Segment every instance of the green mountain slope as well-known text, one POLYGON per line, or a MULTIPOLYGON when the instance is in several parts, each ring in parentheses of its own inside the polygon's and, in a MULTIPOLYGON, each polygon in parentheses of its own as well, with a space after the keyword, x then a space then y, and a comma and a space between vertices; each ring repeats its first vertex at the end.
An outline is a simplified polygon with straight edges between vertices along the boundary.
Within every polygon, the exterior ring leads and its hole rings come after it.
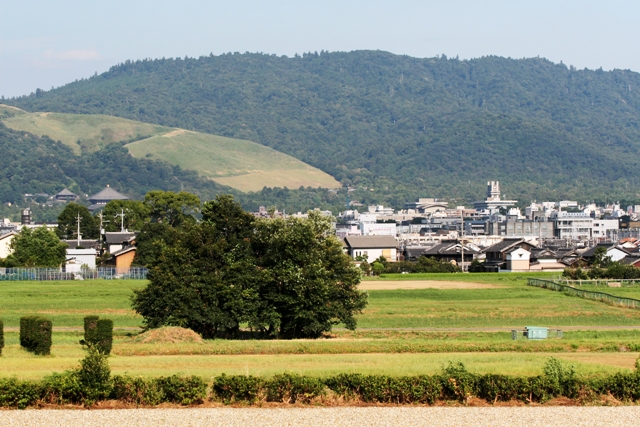
POLYGON ((374 51, 309 54, 292 58, 255 54, 211 56, 194 59, 169 59, 128 62, 112 67, 108 72, 60 88, 6 101, 14 106, 31 111, 108 114, 174 127, 254 141, 286 153, 361 189, 352 196, 366 202, 383 202, 397 206, 417 196, 460 197, 469 201, 483 196, 485 181, 499 179, 508 195, 523 200, 550 198, 637 198, 640 175, 640 74, 628 71, 579 70, 538 58, 517 60, 493 57, 462 61, 444 57, 420 59, 374 51))
POLYGON ((309 187, 335 188, 341 185, 331 176, 292 157, 251 141, 229 138, 155 125, 104 115, 48 113, 30 113, 0 105, 0 118, 7 127, 17 131, 25 131, 33 134, 47 136, 66 145, 77 155, 96 152, 111 144, 135 141, 125 145, 134 157, 160 160, 196 172, 221 184, 243 191, 257 191, 265 187, 286 187, 290 188, 309 187))

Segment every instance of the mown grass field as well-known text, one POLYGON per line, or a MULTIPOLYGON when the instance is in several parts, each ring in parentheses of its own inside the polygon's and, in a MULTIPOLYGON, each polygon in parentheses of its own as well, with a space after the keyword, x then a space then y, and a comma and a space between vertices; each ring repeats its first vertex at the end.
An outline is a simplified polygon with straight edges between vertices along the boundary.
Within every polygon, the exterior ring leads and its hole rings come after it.
POLYGON ((207 376, 229 373, 265 375, 288 371, 314 375, 328 375, 340 372, 384 373, 398 375, 434 372, 449 360, 462 361, 471 369, 486 372, 521 374, 537 374, 550 354, 576 363, 581 373, 591 374, 632 367, 640 349, 640 330, 621 328, 640 324, 640 311, 612 306, 526 285, 527 274, 435 274, 431 275, 394 275, 371 279, 366 282, 424 280, 425 289, 369 291, 369 306, 359 318, 359 330, 352 332, 337 327, 329 338, 317 340, 213 340, 200 343, 136 343, 131 336, 143 322, 130 308, 130 297, 135 289, 145 286, 145 281, 0 282, 0 317, 5 323, 6 347, 0 361, 0 375, 17 375, 26 378, 38 378, 52 372, 74 367, 83 354, 79 343, 81 332, 58 329, 55 333, 51 357, 34 357, 20 348, 16 329, 20 315, 41 314, 53 319, 54 327, 81 327, 83 316, 94 314, 113 319, 116 328, 135 328, 118 332, 110 362, 114 372, 153 376, 179 372, 207 376), (520 329, 528 325, 566 328, 562 339, 554 338, 541 341, 511 340, 510 328, 520 329), (484 289, 430 289, 430 280, 490 284, 495 287, 484 289), (598 328, 617 326, 620 330, 602 330, 598 328))
POLYGON ((341 184, 328 174, 295 158, 255 142, 189 131, 103 115, 66 114, 41 112, 32 113, 6 106, 0 105, 0 116, 12 115, 1 120, 8 128, 47 136, 68 146, 78 155, 84 152, 94 152, 111 143, 131 142, 126 146, 134 157, 162 160, 188 170, 193 170, 222 184, 244 191, 258 191, 265 187, 286 187, 297 190, 300 186, 309 187, 338 188, 341 184))
MULTIPOLYGON (((561 293, 525 285, 527 274, 468 274, 392 275, 374 280, 425 280, 425 287, 430 281, 460 281, 492 284, 497 287, 486 289, 435 289, 383 290, 369 291, 369 305, 358 318, 359 329, 402 328, 516 328, 532 325, 553 327, 572 326, 625 326, 640 325, 640 310, 610 306, 603 303, 567 296, 561 293)), ((80 327, 84 316, 94 314, 113 319, 115 327, 137 327, 142 325, 142 319, 130 309, 130 298, 134 289, 146 286, 144 281, 126 280, 100 281, 25 282, 0 282, 0 316, 7 326, 17 326, 20 316, 31 314, 41 314, 50 317, 57 327, 80 327)))
MULTIPOLYGON (((450 361, 461 361, 471 370, 482 373, 498 373, 516 375, 533 375, 540 374, 545 363, 551 355, 574 364, 580 374, 589 375, 633 369, 635 361, 638 357, 638 352, 593 352, 571 351, 519 352, 458 352, 418 353, 414 352, 392 353, 308 353, 204 354, 120 354, 121 341, 117 340, 109 362, 114 374, 138 375, 151 377, 173 374, 197 375, 207 377, 223 374, 245 374, 265 376, 286 372, 317 376, 326 376, 342 373, 358 372, 367 374, 410 375, 435 373, 450 361)), ((9 334, 9 340, 0 359, 0 377, 16 376, 22 379, 39 379, 51 373, 76 368, 84 353, 77 341, 81 338, 80 334, 62 336, 55 336, 51 356, 35 356, 20 348, 17 342, 17 334, 9 334)), ((215 341, 202 344, 208 346, 225 345, 224 342, 215 341)))

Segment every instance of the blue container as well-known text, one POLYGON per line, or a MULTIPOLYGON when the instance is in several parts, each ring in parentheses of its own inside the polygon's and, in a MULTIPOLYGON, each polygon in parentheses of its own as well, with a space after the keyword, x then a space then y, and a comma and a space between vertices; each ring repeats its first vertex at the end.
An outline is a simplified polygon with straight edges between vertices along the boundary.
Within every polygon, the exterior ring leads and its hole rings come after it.
POLYGON ((529 326, 525 327, 525 332, 528 339, 547 339, 548 337, 548 328, 538 327, 529 326))

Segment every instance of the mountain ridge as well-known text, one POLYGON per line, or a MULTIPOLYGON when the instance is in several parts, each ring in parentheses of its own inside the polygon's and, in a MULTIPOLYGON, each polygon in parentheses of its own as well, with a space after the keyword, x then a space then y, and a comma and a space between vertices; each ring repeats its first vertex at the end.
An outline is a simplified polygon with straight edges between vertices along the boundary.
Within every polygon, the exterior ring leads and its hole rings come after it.
POLYGON ((490 56, 466 61, 444 57, 414 58, 377 51, 358 51, 311 54, 290 58, 259 54, 231 54, 196 58, 131 61, 112 67, 108 72, 49 91, 4 101, 27 110, 116 114, 123 117, 255 141, 282 151, 333 175, 344 184, 356 187, 355 197, 361 201, 399 206, 416 197, 450 197, 469 202, 482 196, 486 180, 500 180, 508 194, 521 199, 564 198, 594 199, 612 197, 638 199, 640 139, 640 74, 626 70, 579 70, 536 57, 518 60, 490 56))

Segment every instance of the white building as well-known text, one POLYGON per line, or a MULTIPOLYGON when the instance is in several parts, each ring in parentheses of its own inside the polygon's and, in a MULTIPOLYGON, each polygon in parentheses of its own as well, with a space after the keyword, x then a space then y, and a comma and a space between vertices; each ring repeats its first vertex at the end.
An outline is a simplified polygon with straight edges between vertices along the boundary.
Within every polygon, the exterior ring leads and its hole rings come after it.
POLYGON ((12 250, 10 246, 12 241, 17 234, 16 232, 12 232, 0 235, 0 258, 4 259, 8 256, 13 253, 13 248, 12 250))
POLYGON ((606 238, 612 232, 616 232, 619 228, 619 221, 615 219, 610 219, 608 220, 593 220, 592 229, 592 237, 597 239, 606 238))
POLYGON ((593 219, 588 214, 580 212, 553 212, 551 216, 552 221, 554 221, 554 232, 556 237, 560 239, 579 240, 586 240, 591 239, 593 227, 593 219))
POLYGON ((394 221, 393 223, 361 223, 360 227, 362 236, 371 235, 380 235, 397 236, 397 225, 394 221))
POLYGON ((96 269, 96 249, 69 249, 69 247, 66 251, 66 263, 65 270, 68 272, 79 272, 83 266, 90 269, 96 269))
POLYGON ((397 249, 398 243, 394 236, 348 236, 343 239, 345 252, 354 259, 361 257, 365 258, 369 262, 373 262, 382 255, 387 261, 394 262, 397 260, 397 249))

